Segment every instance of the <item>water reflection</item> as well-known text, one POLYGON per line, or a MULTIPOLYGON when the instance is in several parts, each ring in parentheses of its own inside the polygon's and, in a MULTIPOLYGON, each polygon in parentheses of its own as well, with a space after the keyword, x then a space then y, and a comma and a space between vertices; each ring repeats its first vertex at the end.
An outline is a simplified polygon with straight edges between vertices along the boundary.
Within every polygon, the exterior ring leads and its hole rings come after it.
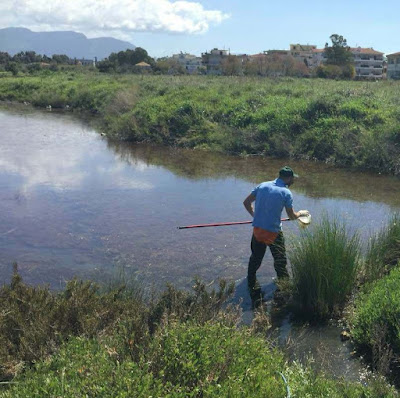
POLYGON ((134 165, 140 160, 147 165, 158 165, 171 171, 176 175, 195 180, 201 180, 209 178, 239 178, 254 183, 276 178, 277 171, 285 164, 290 164, 300 176, 293 187, 293 191, 302 193, 310 197, 319 198, 342 198, 360 201, 374 201, 383 202, 391 206, 400 206, 400 179, 396 177, 373 174, 366 172, 352 171, 336 168, 330 165, 312 162, 266 158, 253 156, 245 157, 236 157, 208 152, 172 148, 158 147, 151 145, 141 145, 117 142, 109 142, 107 146, 127 162, 134 165))
MULTIPOLYGON (((146 285, 172 282, 179 287, 188 287, 196 275, 209 282, 220 277, 239 281, 246 274, 251 232, 250 226, 178 231, 175 227, 186 224, 245 220, 249 217, 241 204, 254 185, 264 180, 275 178, 276 171, 286 162, 274 159, 233 157, 205 152, 111 142, 104 139, 87 124, 67 115, 17 111, 0 111, 2 141, 0 147, 0 283, 9 280, 12 262, 17 261, 26 280, 33 283, 48 283, 57 288, 74 275, 105 279, 117 268, 122 267, 134 277, 146 285)), ((351 229, 361 231, 362 237, 367 237, 384 223, 392 212, 400 207, 400 181, 395 178, 348 172, 320 164, 290 161, 291 166, 302 176, 293 187, 296 208, 310 209, 316 221, 324 211, 345 219, 351 229)), ((266 256, 260 272, 260 283, 268 283, 274 274, 271 259, 266 256)), ((289 245, 299 234, 296 223, 287 223, 284 227, 289 245)))

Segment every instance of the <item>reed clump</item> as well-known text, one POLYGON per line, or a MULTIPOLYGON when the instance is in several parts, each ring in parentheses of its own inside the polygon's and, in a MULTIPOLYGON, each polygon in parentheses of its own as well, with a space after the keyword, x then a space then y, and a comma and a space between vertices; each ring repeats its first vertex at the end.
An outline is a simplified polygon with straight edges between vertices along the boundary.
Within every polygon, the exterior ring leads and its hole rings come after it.
POLYGON ((340 314, 348 297, 354 289, 359 266, 360 242, 357 234, 351 235, 346 231, 345 225, 340 223, 335 219, 330 219, 325 215, 320 223, 307 230, 304 230, 294 247, 290 257, 293 275, 293 300, 301 316, 324 319, 340 314))
POLYGON ((383 227, 379 233, 372 237, 369 243, 364 266, 363 274, 364 282, 367 283, 381 278, 389 272, 397 263, 400 259, 400 213, 395 213, 390 219, 387 224, 383 227))

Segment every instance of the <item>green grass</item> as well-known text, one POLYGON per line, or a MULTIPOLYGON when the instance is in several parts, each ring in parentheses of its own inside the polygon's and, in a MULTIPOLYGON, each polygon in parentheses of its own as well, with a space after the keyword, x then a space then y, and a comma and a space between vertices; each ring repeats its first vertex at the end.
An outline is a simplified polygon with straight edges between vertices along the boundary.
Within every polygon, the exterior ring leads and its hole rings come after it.
POLYGON ((366 353, 372 366, 380 372, 398 380, 397 371, 390 373, 400 357, 400 276, 400 214, 394 214, 380 232, 371 238, 363 265, 360 280, 363 284, 353 306, 353 311, 350 317, 350 324, 352 324, 352 336, 360 352, 366 353))
POLYGON ((394 359, 398 362, 400 353, 400 262, 389 274, 381 279, 367 285, 357 299, 355 303, 355 310, 352 321, 352 337, 361 352, 366 351, 370 356, 373 366, 384 373, 388 373, 394 359))
POLYGON ((341 166, 353 167, 400 175, 400 118, 398 92, 400 83, 387 81, 373 83, 369 82, 339 81, 312 79, 274 79, 243 77, 105 75, 96 73, 67 71, 63 72, 40 74, 36 76, 4 77, 0 80, 0 100, 27 101, 36 106, 64 107, 68 104, 74 110, 95 112, 101 116, 102 129, 108 136, 124 140, 161 143, 167 145, 220 151, 228 153, 269 155, 281 157, 287 156, 331 162, 341 166))
POLYGON ((360 244, 357 235, 350 236, 347 232, 345 226, 334 219, 329 219, 326 215, 320 223, 304 231, 299 240, 295 244, 290 257, 293 275, 293 288, 294 300, 302 315, 319 319, 329 318, 340 313, 355 285, 359 264, 360 244))
POLYGON ((394 267, 400 259, 400 214, 394 214, 391 218, 386 226, 384 226, 378 234, 372 237, 369 243, 368 251, 366 256, 364 270, 364 276, 365 282, 370 282, 383 277, 384 275, 388 273, 390 269, 394 267))

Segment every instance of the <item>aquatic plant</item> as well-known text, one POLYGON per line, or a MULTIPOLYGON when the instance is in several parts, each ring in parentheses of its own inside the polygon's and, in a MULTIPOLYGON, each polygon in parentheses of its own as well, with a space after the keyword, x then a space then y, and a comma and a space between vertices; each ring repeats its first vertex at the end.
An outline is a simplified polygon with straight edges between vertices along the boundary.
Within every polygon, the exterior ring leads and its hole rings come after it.
POLYGON ((364 279, 364 282, 370 282, 380 278, 389 272, 397 263, 400 259, 400 213, 392 215, 387 224, 381 229, 379 233, 372 237, 369 243, 364 265, 363 275, 364 279))
POLYGON ((290 256, 293 278, 293 287, 294 301, 304 317, 322 319, 337 315, 342 309, 354 287, 359 265, 360 243, 357 235, 350 236, 345 226, 335 219, 330 219, 325 215, 319 224, 315 225, 311 228, 303 231, 299 239, 295 244, 290 256))

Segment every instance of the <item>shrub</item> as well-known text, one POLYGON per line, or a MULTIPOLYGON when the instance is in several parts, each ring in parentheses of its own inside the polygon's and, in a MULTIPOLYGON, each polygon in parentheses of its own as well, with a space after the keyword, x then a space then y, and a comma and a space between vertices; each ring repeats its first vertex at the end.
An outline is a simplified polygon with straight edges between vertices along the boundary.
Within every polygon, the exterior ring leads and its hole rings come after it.
POLYGON ((160 396, 161 390, 161 380, 154 380, 153 375, 145 370, 145 365, 141 369, 137 363, 125 361, 119 364, 117 354, 112 348, 101 345, 98 341, 79 338, 71 338, 68 344, 63 347, 58 354, 47 361, 40 362, 32 369, 17 379, 19 384, 7 391, 0 393, 1 397, 23 398, 28 397, 83 397, 87 396, 94 397, 139 397, 160 396))
POLYGON ((331 116, 336 114, 337 110, 337 105, 334 99, 329 97, 322 97, 310 102, 307 107, 303 114, 303 117, 308 120, 313 121, 322 117, 331 116))
POLYGON ((297 363, 288 364, 281 353, 270 345, 263 337, 250 334, 248 329, 238 329, 226 326, 217 322, 202 325, 173 323, 162 329, 155 335, 149 348, 136 360, 121 357, 117 342, 118 338, 115 334, 108 338, 96 339, 71 338, 56 355, 45 361, 37 363, 35 367, 16 379, 16 384, 0 393, 1 397, 24 398, 29 396, 76 397, 162 397, 180 398, 193 397, 249 397, 256 398, 271 397, 282 398, 290 396, 299 397, 326 397, 335 398, 384 397, 388 398, 398 396, 395 391, 386 384, 375 382, 366 387, 359 384, 329 379, 297 363))
POLYGON ((353 318, 352 337, 361 350, 367 350, 372 357, 372 361, 377 369, 387 371, 393 354, 400 355, 400 262, 398 266, 382 279, 369 284, 365 287, 355 303, 355 312, 353 318))
POLYGON ((8 378, 18 370, 18 366, 25 362, 29 364, 53 352, 60 343, 71 335, 79 335, 92 337, 112 326, 122 316, 137 312, 141 303, 139 299, 130 296, 125 298, 121 297, 124 289, 120 288, 107 293, 100 294, 99 288, 95 283, 75 280, 70 281, 64 291, 58 294, 53 294, 46 288, 28 286, 23 283, 17 272, 13 277, 11 285, 2 287, 0 291, 0 305, 3 311, 0 326, 0 364, 0 379, 8 378))
POLYGON ((71 336, 82 336, 93 338, 101 334, 109 334, 116 328, 121 331, 122 344, 132 358, 137 358, 140 350, 145 349, 150 334, 155 332, 159 326, 172 320, 186 321, 190 319, 199 323, 204 323, 212 319, 218 319, 230 325, 236 324, 238 317, 237 310, 224 308, 225 301, 233 293, 233 286, 221 281, 219 291, 207 290, 202 282, 195 282, 193 293, 180 291, 170 287, 159 297, 155 297, 151 302, 145 302, 139 289, 135 286, 131 287, 121 284, 103 290, 94 282, 85 282, 74 279, 68 283, 64 291, 57 293, 50 292, 48 288, 32 287, 24 284, 16 272, 9 287, 4 285, 0 290, 1 321, 0 326, 0 380, 10 378, 17 373, 25 364, 29 365, 55 351, 60 344, 71 336), (133 345, 129 343, 133 335, 135 343, 133 345))
POLYGON ((309 230, 305 230, 300 239, 296 244, 290 257, 293 274, 294 301, 298 303, 303 314, 312 318, 326 318, 339 313, 343 307, 348 296, 353 290, 357 273, 360 243, 356 235, 351 236, 347 233, 344 225, 339 224, 337 220, 330 220, 325 216, 320 223, 309 230))

